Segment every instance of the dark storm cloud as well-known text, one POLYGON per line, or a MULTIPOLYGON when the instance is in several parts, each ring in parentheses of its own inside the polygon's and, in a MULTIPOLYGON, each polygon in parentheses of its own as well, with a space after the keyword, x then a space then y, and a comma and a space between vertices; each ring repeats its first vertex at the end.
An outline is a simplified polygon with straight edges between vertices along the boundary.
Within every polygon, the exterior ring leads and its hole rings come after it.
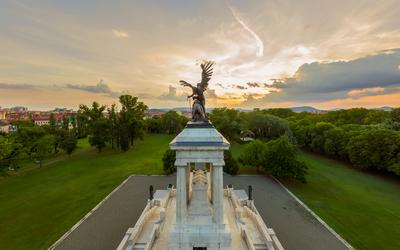
POLYGON ((259 101, 321 101, 344 98, 348 97, 350 91, 359 90, 360 94, 369 94, 368 89, 378 88, 382 88, 382 91, 371 91, 375 94, 385 94, 398 92, 400 84, 400 49, 389 51, 385 51, 378 54, 372 55, 349 61, 325 62, 315 62, 308 64, 302 64, 293 77, 282 79, 275 79, 270 87, 279 91, 269 93, 259 101))

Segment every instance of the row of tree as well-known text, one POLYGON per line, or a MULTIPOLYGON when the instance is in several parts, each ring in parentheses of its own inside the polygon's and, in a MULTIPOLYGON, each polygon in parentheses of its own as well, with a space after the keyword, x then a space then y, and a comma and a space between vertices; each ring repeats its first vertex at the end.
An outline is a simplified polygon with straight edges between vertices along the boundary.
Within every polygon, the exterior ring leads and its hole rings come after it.
MULTIPOLYGON (((357 108, 345 110, 332 111, 321 114, 316 114, 304 112, 296 113, 289 109, 254 110, 250 112, 240 112, 236 110, 223 108, 224 109, 215 109, 211 112, 210 117, 214 125, 229 139, 238 140, 245 133, 263 141, 269 141, 285 135, 290 143, 299 147, 336 157, 349 162, 355 166, 364 169, 369 169, 390 172, 400 175, 400 107, 391 111, 371 110, 363 108, 357 108)), ((253 146, 253 151, 262 151, 260 142, 256 143, 257 147, 253 146)), ((258 166, 263 167, 260 161, 258 166)), ((253 152, 253 156, 258 154, 253 152)))
POLYGON ((41 167, 44 159, 51 155, 58 154, 61 150, 65 152, 69 155, 77 148, 77 138, 75 132, 76 130, 75 125, 71 131, 69 128, 69 120, 64 118, 61 126, 57 126, 53 114, 50 117, 50 122, 48 126, 35 126, 33 122, 29 121, 22 121, 17 123, 18 128, 17 132, 0 136, 0 167, 3 173, 6 168, 18 168, 18 163, 22 160, 34 159, 41 167))
POLYGON ((20 162, 24 160, 33 160, 41 166, 44 159, 59 153, 61 150, 70 155, 77 147, 78 138, 88 138, 90 145, 95 147, 100 153, 105 146, 109 145, 113 148, 118 148, 124 151, 128 150, 133 144, 135 140, 142 139, 146 129, 146 125, 144 119, 144 113, 147 107, 135 97, 128 95, 122 95, 119 99, 121 109, 117 111, 116 104, 112 105, 108 108, 95 102, 90 106, 80 105, 77 115, 72 117, 64 117, 62 123, 58 124, 55 119, 53 113, 50 117, 49 125, 41 126, 37 126, 31 121, 19 121, 16 123, 17 127, 17 132, 6 135, 0 135, 0 171, 4 172, 6 168, 17 168, 20 162))
POLYGON ((338 126, 328 122, 315 122, 307 118, 297 119, 291 120, 291 127, 300 147, 339 158, 343 160, 348 161, 358 168, 383 171, 388 172, 392 172, 397 175, 400 175, 400 132, 389 128, 384 124, 363 125, 353 124, 346 124, 338 126))
POLYGON ((118 147, 123 151, 127 151, 133 144, 135 140, 143 138, 145 131, 144 113, 147 107, 143 102, 138 101, 138 97, 133 97, 129 95, 123 95, 118 99, 122 108, 118 111, 115 104, 108 108, 104 105, 101 105, 96 102, 93 102, 92 106, 80 105, 79 108, 77 121, 79 125, 77 127, 77 133, 79 137, 88 137, 90 145, 95 146, 100 153, 107 144, 110 144, 112 148, 118 147))
POLYGON ((146 126, 147 132, 152 133, 173 134, 177 134, 184 128, 188 121, 188 118, 184 116, 179 114, 175 111, 169 111, 159 116, 154 116, 145 120, 145 124, 146 126))

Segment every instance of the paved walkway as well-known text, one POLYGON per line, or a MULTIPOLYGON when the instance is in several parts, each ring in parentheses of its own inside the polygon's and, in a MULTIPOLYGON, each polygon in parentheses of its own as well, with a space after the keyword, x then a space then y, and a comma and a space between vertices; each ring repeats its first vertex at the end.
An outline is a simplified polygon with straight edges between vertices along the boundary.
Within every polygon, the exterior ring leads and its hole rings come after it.
MULTIPOLYGON (((330 250, 347 249, 343 244, 297 202, 277 183, 273 179, 263 176, 224 176, 224 186, 232 183, 235 189, 247 189, 247 185, 252 185, 255 203, 258 210, 268 226, 273 228, 285 249, 308 250, 330 250)), ((55 249, 59 250, 63 249, 70 250, 80 249, 91 250, 112 250, 116 248, 129 227, 133 226, 144 208, 148 195, 148 186, 152 185, 157 189, 165 189, 169 183, 175 184, 175 176, 132 176, 126 183, 107 200, 90 216, 60 243, 55 249)))

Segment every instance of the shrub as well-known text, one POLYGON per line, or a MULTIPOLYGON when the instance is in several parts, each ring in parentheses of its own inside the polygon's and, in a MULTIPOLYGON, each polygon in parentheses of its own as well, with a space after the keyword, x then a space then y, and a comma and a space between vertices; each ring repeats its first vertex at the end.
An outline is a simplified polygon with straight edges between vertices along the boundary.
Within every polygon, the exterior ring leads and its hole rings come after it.
POLYGON ((298 180, 304 183, 307 182, 305 176, 307 172, 307 167, 305 163, 297 159, 297 150, 294 145, 290 144, 287 136, 283 136, 277 139, 272 140, 266 143, 266 147, 263 167, 274 176, 278 177, 289 178, 293 178, 298 180))
POLYGON ((224 151, 224 158, 225 164, 223 168, 223 171, 231 175, 235 175, 237 174, 239 169, 239 165, 237 161, 233 157, 230 150, 226 150, 228 151, 224 151))
POLYGON ((168 175, 173 173, 177 170, 176 169, 175 163, 176 157, 175 151, 168 149, 164 154, 163 158, 162 159, 163 163, 163 167, 164 173, 168 175))

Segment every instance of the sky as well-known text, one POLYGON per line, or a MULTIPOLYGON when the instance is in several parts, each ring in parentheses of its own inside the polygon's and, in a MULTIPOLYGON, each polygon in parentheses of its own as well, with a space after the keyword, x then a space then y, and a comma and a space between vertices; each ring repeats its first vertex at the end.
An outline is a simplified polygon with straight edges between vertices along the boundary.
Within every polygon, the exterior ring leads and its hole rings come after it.
POLYGON ((79 104, 90 104, 93 100, 108 105, 118 102, 118 95, 131 93, 152 108, 169 107, 189 107, 190 103, 186 96, 190 94, 190 89, 179 85, 179 79, 197 84, 201 79, 201 63, 205 60, 215 61, 214 72, 206 94, 207 107, 260 108, 311 106, 323 109, 362 107, 400 106, 400 5, 397 0, 338 0, 334 1, 292 0, 255 0, 251 1, 229 0, 183 0, 123 1, 85 0, 0 0, 0 107, 25 106, 31 109, 50 109, 56 107, 77 108, 79 104))

